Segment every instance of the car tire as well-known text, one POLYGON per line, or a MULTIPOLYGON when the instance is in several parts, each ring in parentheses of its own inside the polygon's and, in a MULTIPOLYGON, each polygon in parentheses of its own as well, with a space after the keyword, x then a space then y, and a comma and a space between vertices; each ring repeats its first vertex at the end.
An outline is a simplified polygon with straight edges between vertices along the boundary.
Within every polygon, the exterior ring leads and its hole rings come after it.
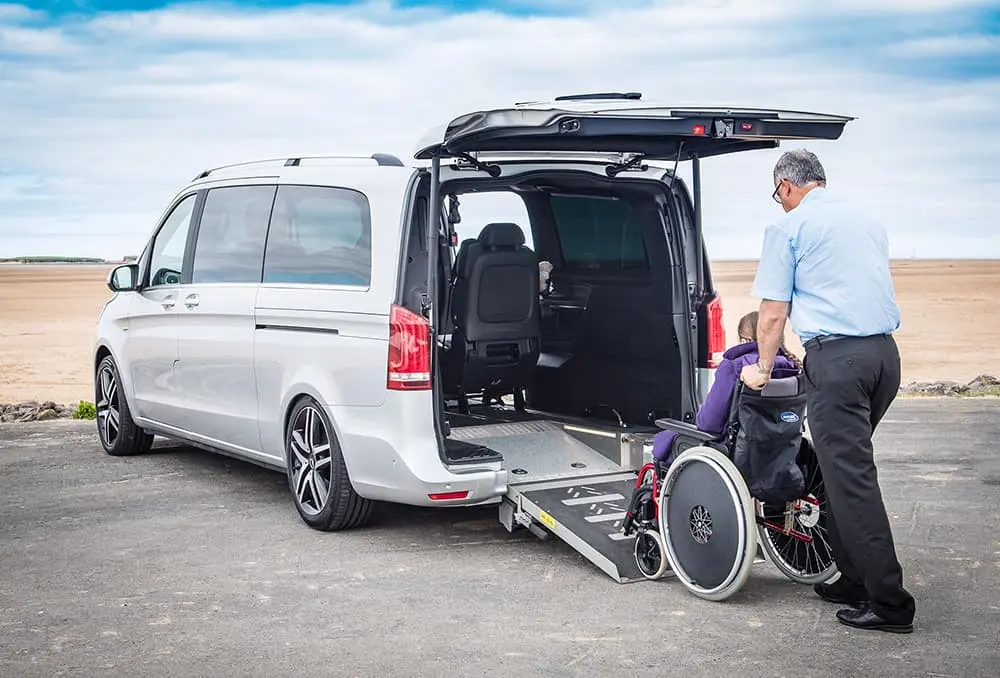
POLYGON ((323 408, 312 398, 304 397, 296 403, 288 419, 285 437, 286 471, 294 503, 301 518, 308 526, 321 531, 338 531, 362 526, 370 520, 375 503, 358 495, 352 486, 342 452, 330 421, 323 408))
POLYGON ((121 386, 120 374, 112 357, 108 355, 101 360, 95 373, 95 394, 96 420, 100 443, 105 452, 112 456, 131 456, 148 452, 152 445, 154 437, 136 424, 133 420, 121 386))

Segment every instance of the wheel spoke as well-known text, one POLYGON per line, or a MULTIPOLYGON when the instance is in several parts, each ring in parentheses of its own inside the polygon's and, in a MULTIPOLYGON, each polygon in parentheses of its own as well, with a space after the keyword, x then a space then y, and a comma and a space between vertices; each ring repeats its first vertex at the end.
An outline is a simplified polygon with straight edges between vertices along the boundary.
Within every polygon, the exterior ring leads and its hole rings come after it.
POLYGON ((111 378, 110 372, 111 371, 105 368, 101 373, 100 378, 102 399, 106 402, 110 402, 110 386, 109 382, 111 378))
POLYGON ((315 506, 317 511, 321 510, 325 505, 329 489, 329 486, 319 473, 315 471, 312 474, 312 482, 313 496, 315 500, 315 506))
POLYGON ((294 479, 296 496, 300 504, 304 504, 306 487, 308 483, 310 472, 309 468, 306 464, 302 464, 296 471, 295 480, 294 479))
POLYGON ((293 430, 292 434, 291 449, 295 456, 298 463, 304 466, 307 465, 309 454, 301 432, 297 430, 293 430))
POLYGON ((311 453, 314 451, 315 442, 314 441, 315 431, 314 416, 314 412, 312 408, 307 408, 305 411, 306 415, 305 428, 305 434, 306 450, 311 453))

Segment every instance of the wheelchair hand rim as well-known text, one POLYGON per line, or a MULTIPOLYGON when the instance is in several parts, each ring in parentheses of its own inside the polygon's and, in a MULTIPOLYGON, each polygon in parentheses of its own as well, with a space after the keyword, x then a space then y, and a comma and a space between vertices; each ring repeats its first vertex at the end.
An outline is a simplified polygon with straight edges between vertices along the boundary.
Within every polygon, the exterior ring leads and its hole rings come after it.
MULTIPOLYGON (((721 600, 732 595, 741 588, 749 572, 756 549, 756 532, 754 524, 754 506, 748 490, 736 467, 726 457, 716 450, 704 447, 696 447, 687 450, 676 458, 660 486, 660 534, 669 566, 687 588, 700 597, 715 600, 721 600), (719 583, 709 586, 699 585, 697 572, 690 572, 684 565, 673 542, 668 518, 670 494, 685 467, 693 463, 703 463, 721 480, 730 500, 729 507, 735 517, 736 545, 732 566, 719 583)), ((692 538, 698 541, 698 528, 706 526, 696 524, 699 516, 692 510, 692 521, 681 526, 675 525, 674 530, 692 529, 692 538)))

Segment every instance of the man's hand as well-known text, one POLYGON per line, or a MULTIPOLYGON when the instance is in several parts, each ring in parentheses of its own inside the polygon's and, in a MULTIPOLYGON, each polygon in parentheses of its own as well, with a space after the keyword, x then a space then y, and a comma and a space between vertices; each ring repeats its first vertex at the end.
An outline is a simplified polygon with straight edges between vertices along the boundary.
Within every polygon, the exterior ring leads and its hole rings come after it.
POLYGON ((740 380, 750 388, 757 391, 762 390, 769 380, 770 376, 769 371, 763 371, 758 364, 752 364, 743 367, 740 373, 740 380))

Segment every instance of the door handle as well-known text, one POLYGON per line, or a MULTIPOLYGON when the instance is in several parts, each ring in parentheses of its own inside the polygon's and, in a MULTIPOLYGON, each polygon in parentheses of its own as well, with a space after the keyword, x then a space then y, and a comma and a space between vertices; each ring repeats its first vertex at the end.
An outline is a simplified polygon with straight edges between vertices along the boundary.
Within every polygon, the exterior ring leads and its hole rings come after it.
POLYGON ((197 294, 191 294, 184 298, 184 305, 188 308, 195 308, 200 304, 200 300, 197 294))
POLYGON ((161 307, 165 310, 169 310, 174 308, 175 304, 175 298, 172 296, 166 296, 161 301, 161 307))

